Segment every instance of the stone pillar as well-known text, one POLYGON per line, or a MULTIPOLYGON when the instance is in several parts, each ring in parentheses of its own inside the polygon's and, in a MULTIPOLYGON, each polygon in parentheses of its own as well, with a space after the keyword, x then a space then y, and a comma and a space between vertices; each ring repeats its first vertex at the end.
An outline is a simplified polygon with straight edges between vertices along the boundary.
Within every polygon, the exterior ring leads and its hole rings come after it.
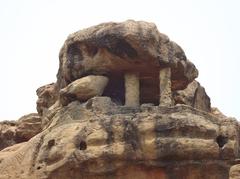
POLYGON ((168 67, 168 68, 161 69, 159 73, 159 77, 160 83, 159 82, 160 94, 159 105, 162 106, 171 106, 173 102, 172 101, 171 81, 171 68, 168 67))
POLYGON ((139 74, 137 73, 126 73, 124 74, 125 82, 125 106, 134 107, 135 107, 139 106, 140 102, 139 101, 140 93, 139 74))

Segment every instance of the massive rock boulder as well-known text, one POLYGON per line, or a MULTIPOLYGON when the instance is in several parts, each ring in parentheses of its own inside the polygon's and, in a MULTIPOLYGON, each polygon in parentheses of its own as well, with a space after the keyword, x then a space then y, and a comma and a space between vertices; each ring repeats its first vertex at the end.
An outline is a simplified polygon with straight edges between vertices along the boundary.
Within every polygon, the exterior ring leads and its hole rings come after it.
POLYGON ((85 101, 95 96, 101 96, 108 82, 108 78, 104 76, 89 75, 89 76, 84 77, 74 81, 74 82, 71 83, 66 87, 60 90, 60 100, 63 105, 67 105, 69 102, 77 100, 81 101, 85 101))
POLYGON ((78 31, 70 35, 65 42, 59 54, 59 68, 57 76, 57 82, 42 87, 37 90, 37 94, 39 98, 37 102, 37 110, 40 115, 57 101, 59 97, 64 96, 63 101, 72 101, 71 96, 68 97, 59 94, 65 94, 61 89, 65 88, 71 83, 84 77, 91 75, 102 76, 106 76, 109 80, 107 87, 103 92, 103 96, 109 96, 115 102, 123 105, 126 101, 125 96, 124 79, 128 73, 136 73, 139 79, 140 87, 139 91, 140 96, 136 99, 140 104, 147 103, 159 104, 160 91, 159 80, 159 74, 162 69, 170 68, 169 80, 169 84, 172 91, 182 90, 198 76, 198 71, 194 65, 188 60, 184 52, 179 45, 169 39, 166 35, 159 32, 155 24, 141 21, 130 20, 120 23, 105 23, 78 31))
POLYGON ((198 74, 197 69, 186 57, 182 49, 165 35, 159 32, 153 23, 132 20, 120 23, 106 23, 81 30, 70 35, 65 42, 60 52, 60 62, 56 82, 42 87, 37 90, 38 99, 37 106, 39 123, 38 128, 34 128, 35 134, 31 129, 33 120, 23 119, 21 124, 16 126, 14 122, 3 123, 0 132, 2 138, 0 157, 0 179, 14 179, 63 179, 74 178, 103 179, 107 178, 126 179, 138 178, 143 179, 220 179, 237 178, 239 174, 239 128, 239 124, 236 119, 226 117, 216 108, 211 108, 210 99, 205 90, 195 79, 198 74), (25 140, 16 141, 14 136, 25 140))
POLYGON ((197 109, 209 112, 211 111, 211 104, 210 99, 205 90, 200 84, 200 83, 194 80, 193 82, 188 85, 186 89, 182 90, 178 90, 173 92, 173 96, 175 104, 185 104, 193 107, 197 109))
POLYGON ((124 71, 141 71, 143 79, 147 78, 148 82, 152 82, 157 81, 154 74, 159 73, 159 69, 169 66, 172 70, 172 89, 175 90, 183 89, 198 76, 198 72, 194 65, 189 61, 187 59, 182 48, 170 40, 167 36, 159 32, 155 24, 141 21, 128 20, 122 23, 105 23, 78 31, 70 35, 65 42, 59 54, 60 62, 57 84, 61 89, 71 82, 79 78, 89 74, 102 75, 102 74, 119 76, 124 71))
POLYGON ((85 103, 81 103, 77 101, 73 102, 57 111, 53 118, 51 119, 49 127, 26 143, 8 148, 3 150, 0 154, 1 165, 0 170, 0 178, 36 178, 66 179, 71 178, 133 178, 141 174, 143 178, 189 178, 193 179, 202 178, 212 178, 221 179, 228 178, 228 172, 231 164, 239 155, 239 127, 237 121, 230 119, 219 119, 212 115, 195 109, 189 106, 183 105, 178 105, 174 107, 164 107, 145 105, 137 109, 117 105, 111 102, 110 98, 106 97, 96 97, 85 103))

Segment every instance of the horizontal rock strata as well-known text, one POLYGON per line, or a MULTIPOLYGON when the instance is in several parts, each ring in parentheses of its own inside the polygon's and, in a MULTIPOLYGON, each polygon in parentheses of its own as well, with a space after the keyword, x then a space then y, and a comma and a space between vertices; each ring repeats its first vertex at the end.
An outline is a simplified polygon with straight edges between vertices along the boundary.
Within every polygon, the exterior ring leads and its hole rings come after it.
POLYGON ((231 162, 239 155, 238 146, 239 145, 238 136, 239 130, 237 122, 233 120, 219 119, 214 116, 185 105, 180 105, 173 107, 163 107, 144 105, 140 108, 120 107, 114 104, 106 97, 97 97, 85 103, 73 102, 57 111, 51 120, 48 128, 40 134, 30 140, 29 142, 3 150, 0 156, 1 163, 0 174, 0 178, 5 176, 4 173, 9 173, 14 168, 18 168, 8 177, 33 178, 76 178, 83 175, 87 178, 104 178, 108 177, 121 178, 129 178, 136 174, 134 171, 141 171, 146 175, 152 173, 153 178, 173 178, 177 176, 181 173, 182 178, 197 178, 201 176, 204 178, 227 178, 231 162), (211 172, 205 172, 206 168, 211 172), (127 172, 123 170, 127 168, 127 172))
POLYGON ((240 177, 239 157, 239 124, 236 119, 226 117, 216 108, 212 108, 210 100, 204 88, 195 79, 198 75, 198 70, 187 58, 180 46, 158 31, 157 26, 149 22, 128 20, 120 23, 104 23, 81 30, 69 35, 59 53, 59 68, 56 82, 45 85, 37 89, 37 114, 26 115, 17 121, 0 122, 0 179, 107 179, 111 178, 120 179, 225 179, 236 179, 240 177))

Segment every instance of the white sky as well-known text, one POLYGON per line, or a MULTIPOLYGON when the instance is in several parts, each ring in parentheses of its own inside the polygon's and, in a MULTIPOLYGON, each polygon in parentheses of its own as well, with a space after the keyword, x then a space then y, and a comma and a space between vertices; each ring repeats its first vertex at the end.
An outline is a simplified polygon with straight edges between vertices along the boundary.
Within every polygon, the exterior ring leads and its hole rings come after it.
POLYGON ((178 43, 184 50, 187 56, 196 66, 200 73, 197 80, 204 86, 211 99, 212 106, 216 106, 224 113, 229 116, 233 116, 240 119, 240 110, 238 106, 240 99, 240 86, 238 72, 240 53, 240 1, 236 0, 151 0, 144 1, 142 0, 120 0, 116 1, 112 0, 43 0, 0 0, 0 79, 1 83, 0 90, 0 120, 14 120, 25 114, 36 111, 36 99, 35 90, 42 85, 56 81, 56 75, 58 67, 58 54, 60 49, 68 35, 73 32, 102 22, 115 21, 124 21, 128 19, 151 21, 155 23, 158 27, 159 31, 165 33, 172 40, 178 43))

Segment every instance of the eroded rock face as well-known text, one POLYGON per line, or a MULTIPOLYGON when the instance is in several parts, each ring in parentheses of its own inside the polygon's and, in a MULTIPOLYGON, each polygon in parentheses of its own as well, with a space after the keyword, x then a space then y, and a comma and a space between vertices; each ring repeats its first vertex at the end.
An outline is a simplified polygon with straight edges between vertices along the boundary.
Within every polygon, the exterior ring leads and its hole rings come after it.
POLYGON ((108 178, 125 179, 137 178, 143 179, 226 179, 230 177, 235 179, 239 177, 239 145, 239 123, 233 118, 226 117, 216 108, 211 108, 210 99, 201 85, 193 79, 197 78, 198 72, 194 65, 187 59, 182 49, 175 43, 169 40, 167 36, 159 32, 153 23, 131 20, 121 23, 105 23, 82 30, 70 35, 64 44, 60 52, 60 64, 57 77, 57 82, 40 87, 37 91, 38 98, 37 107, 39 115, 35 114, 25 116, 16 122, 1 122, 0 127, 0 179, 64 179, 73 178, 104 179, 108 178))
POLYGON ((58 97, 58 90, 55 83, 51 83, 43 86, 39 88, 38 88, 36 92, 38 97, 37 104, 37 110, 39 114, 39 115, 43 115, 44 110, 48 109, 51 106, 55 103, 58 97))
POLYGON ((32 113, 21 117, 17 122, 16 134, 16 138, 17 142, 20 142, 27 141, 36 135, 41 132, 41 120, 42 120, 40 116, 39 115, 35 113, 32 113))
POLYGON ((240 164, 238 164, 233 166, 232 166, 229 173, 229 179, 239 179, 240 177, 240 164))
POLYGON ((85 103, 73 102, 57 111, 51 120, 48 128, 28 142, 19 146, 5 149, 0 153, 1 166, 0 169, 1 178, 17 178, 54 178, 58 179, 75 178, 130 178, 136 175, 136 171, 141 171, 143 174, 142 178, 214 178, 223 179, 228 178, 228 173, 231 161, 239 156, 239 129, 237 121, 226 119, 219 119, 214 116, 187 106, 182 105, 173 107, 163 107, 144 105, 140 108, 120 107, 111 102, 110 98, 104 97, 96 97, 85 103), (16 168, 13 173, 12 167, 16 168), (205 172, 207 167, 209 172, 205 172))
POLYGON ((198 76, 198 72, 194 65, 187 59, 183 50, 174 42, 170 41, 167 36, 159 32, 155 25, 147 22, 130 20, 120 23, 105 23, 85 29, 81 30, 70 35, 65 42, 59 54, 60 63, 57 78, 57 82, 42 87, 37 90, 38 99, 37 104, 37 112, 43 117, 43 113, 59 100, 62 105, 67 105, 68 103, 77 99, 80 101, 85 101, 96 95, 101 94, 98 92, 92 95, 87 94, 86 89, 91 88, 88 83, 85 88, 78 92, 78 97, 74 94, 68 92, 72 86, 76 86, 88 76, 104 76, 108 78, 108 82, 107 86, 103 88, 98 84, 99 87, 94 89, 104 89, 101 95, 110 97, 114 102, 120 105, 134 105, 138 106, 145 103, 152 103, 155 105, 172 105, 173 103, 171 92, 184 89, 190 83, 198 76), (127 74, 138 74, 135 83, 139 85, 133 93, 133 85, 129 91, 126 78, 127 74), (167 79, 159 79, 161 75, 166 69, 168 72, 167 79), (132 101, 126 98, 131 96, 137 98, 132 101), (169 102, 164 102, 167 98, 169 102), (168 87, 163 86, 168 84, 168 87))
POLYGON ((107 77, 103 76, 89 75, 90 76, 83 77, 71 83, 66 87, 60 90, 60 100, 61 102, 64 106, 68 104, 69 102, 77 100, 81 101, 85 101, 95 96, 101 96, 108 82, 109 81, 107 77))
POLYGON ((182 90, 178 90, 173 92, 173 97, 176 105, 177 104, 185 104, 204 111, 209 112, 211 111, 211 104, 210 99, 205 90, 200 84, 200 83, 194 80, 193 82, 188 85, 186 89, 182 90))
POLYGON ((172 89, 175 90, 183 89, 198 76, 198 72, 194 65, 189 61, 187 59, 182 49, 175 43, 169 40, 167 36, 159 32, 155 24, 141 21, 129 20, 121 23, 105 23, 85 29, 81 30, 70 35, 64 44, 60 52, 60 65, 58 75, 57 85, 62 88, 78 78, 91 74, 96 75, 100 75, 104 74, 109 75, 121 73, 124 71, 141 71, 143 80, 146 77, 150 77, 149 81, 155 81, 154 74, 158 74, 160 69, 170 65, 172 73, 172 89))
POLYGON ((11 146, 15 144, 16 144, 15 138, 16 122, 14 121, 4 121, 0 123, 0 150, 1 150, 9 146, 11 146))
POLYGON ((9 146, 11 146, 15 144, 27 141, 40 132, 41 132, 41 119, 38 114, 34 113, 30 114, 29 114, 22 117, 17 121, 6 121, 0 122, 0 150, 1 150, 9 146))

